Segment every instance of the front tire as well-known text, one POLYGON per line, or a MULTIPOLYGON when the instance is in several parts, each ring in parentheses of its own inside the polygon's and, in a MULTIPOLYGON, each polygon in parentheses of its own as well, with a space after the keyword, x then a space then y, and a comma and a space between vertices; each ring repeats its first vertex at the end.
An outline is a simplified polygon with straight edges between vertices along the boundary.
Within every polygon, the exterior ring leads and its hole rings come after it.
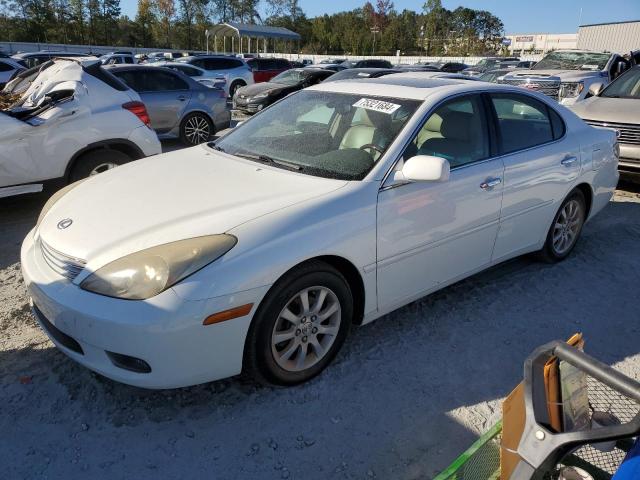
POLYGON ((180 128, 180 138, 182 143, 188 146, 194 146, 209 141, 215 132, 214 124, 208 116, 199 112, 194 112, 186 116, 181 123, 180 128))
POLYGON ((545 245, 538 255, 540 259, 548 263, 555 263, 563 260, 568 257, 574 248, 580 236, 586 217, 586 201, 584 195, 580 190, 576 189, 564 200, 555 216, 548 233, 545 245))
POLYGON ((331 362, 342 346, 348 334, 353 316, 353 297, 347 281, 337 270, 324 262, 313 261, 287 274, 272 287, 260 306, 255 316, 247 338, 245 350, 245 372, 260 382, 286 386, 298 384, 309 380, 317 375, 331 362))

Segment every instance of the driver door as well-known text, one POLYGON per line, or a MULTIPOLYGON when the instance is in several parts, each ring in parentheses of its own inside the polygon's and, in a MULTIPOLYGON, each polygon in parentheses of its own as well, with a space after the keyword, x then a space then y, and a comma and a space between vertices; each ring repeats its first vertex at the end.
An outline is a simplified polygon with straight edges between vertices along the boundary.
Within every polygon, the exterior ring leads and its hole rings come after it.
POLYGON ((480 95, 469 95, 451 100, 438 107, 428 118, 419 132, 403 153, 403 160, 418 155, 430 155, 446 158, 451 165, 450 179, 443 182, 396 182, 391 174, 378 194, 377 215, 377 248, 378 308, 389 311, 490 265, 492 253, 498 230, 502 198, 502 182, 504 167, 502 159, 492 159, 487 118, 480 95))

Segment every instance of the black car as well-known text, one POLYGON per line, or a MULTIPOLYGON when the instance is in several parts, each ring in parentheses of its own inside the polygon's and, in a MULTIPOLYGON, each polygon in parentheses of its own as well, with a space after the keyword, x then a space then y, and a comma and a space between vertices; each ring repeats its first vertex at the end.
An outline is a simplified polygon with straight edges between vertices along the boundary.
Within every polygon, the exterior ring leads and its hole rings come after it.
POLYGON ((340 80, 358 79, 369 78, 376 78, 395 73, 400 73, 404 70, 398 69, 374 68, 351 68, 336 73, 327 78, 324 82, 328 82, 340 80))
POLYGON ((352 68, 385 68, 389 69, 392 68, 392 63, 386 60, 376 59, 369 59, 365 60, 361 60, 353 64, 352 68))
POLYGON ((458 73, 464 70, 469 67, 469 66, 463 63, 457 62, 448 62, 443 64, 440 68, 441 71, 449 73, 458 73))
POLYGON ((331 76, 334 72, 328 69, 316 68, 290 69, 276 76, 270 81, 246 86, 238 89, 233 98, 234 108, 247 113, 254 113, 259 111, 291 93, 316 84, 331 76))

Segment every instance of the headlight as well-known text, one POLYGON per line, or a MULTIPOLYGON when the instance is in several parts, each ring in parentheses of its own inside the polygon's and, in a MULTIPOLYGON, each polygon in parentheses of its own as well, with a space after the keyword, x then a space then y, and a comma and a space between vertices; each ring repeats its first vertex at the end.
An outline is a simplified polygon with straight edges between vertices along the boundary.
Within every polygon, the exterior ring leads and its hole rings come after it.
POLYGON ((227 253, 238 242, 235 236, 224 234, 192 238, 157 246, 134 253, 107 264, 86 278, 80 285, 82 289, 106 296, 131 300, 141 300, 155 296, 227 253))
POLYGON ((35 229, 37 229, 43 219, 56 202, 66 194, 86 179, 86 178, 70 184, 59 190, 49 198, 43 207, 37 221, 35 229))
POLYGON ((568 82, 566 83, 562 83, 560 89, 560 98, 568 98, 577 97, 584 89, 584 82, 568 82))
POLYGON ((266 98, 269 96, 269 92, 261 92, 263 93, 259 93, 253 96, 252 99, 256 99, 257 100, 266 98))

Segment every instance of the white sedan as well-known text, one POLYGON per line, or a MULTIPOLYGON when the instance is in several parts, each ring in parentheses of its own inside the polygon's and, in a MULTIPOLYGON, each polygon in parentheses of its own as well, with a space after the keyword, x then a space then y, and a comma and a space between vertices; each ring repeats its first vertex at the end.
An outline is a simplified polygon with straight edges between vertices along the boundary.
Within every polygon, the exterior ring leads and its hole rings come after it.
POLYGON ((360 325, 497 263, 533 251, 550 263, 565 259, 575 246, 584 224, 608 203, 618 180, 616 135, 612 130, 591 128, 571 112, 542 95, 507 86, 448 79, 421 79, 419 74, 404 73, 375 79, 321 84, 284 98, 216 142, 135 162, 66 188, 50 199, 22 247, 22 269, 35 314, 52 341, 68 356, 101 374, 124 383, 151 388, 183 387, 248 372, 261 380, 287 386, 310 379, 325 368, 343 345, 351 325, 360 325))

